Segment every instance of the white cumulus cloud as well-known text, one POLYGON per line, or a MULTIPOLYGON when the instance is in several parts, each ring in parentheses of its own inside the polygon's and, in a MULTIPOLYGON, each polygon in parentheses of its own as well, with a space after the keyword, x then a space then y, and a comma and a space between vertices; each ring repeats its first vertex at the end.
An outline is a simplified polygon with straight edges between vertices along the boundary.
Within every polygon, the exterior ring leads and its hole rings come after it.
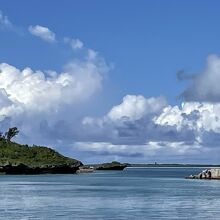
POLYGON ((75 135, 75 131, 77 127, 77 123, 76 119, 80 113, 79 109, 98 91, 102 88, 102 82, 105 75, 109 69, 106 63, 101 57, 98 57, 94 60, 83 59, 85 60, 74 60, 68 63, 63 67, 63 71, 59 73, 55 71, 35 71, 28 67, 21 70, 11 65, 4 63, 0 63, 0 128, 2 132, 10 126, 18 126, 21 132, 18 138, 23 142, 41 144, 57 145, 59 140, 64 141, 69 138, 73 141, 75 135))
POLYGON ((123 98, 122 103, 113 107, 106 115, 100 118, 85 117, 82 122, 83 130, 86 135, 87 139, 105 142, 110 142, 116 144, 124 144, 128 145, 137 144, 144 144, 147 140, 147 134, 148 126, 151 126, 153 117, 161 113, 161 112, 166 105, 166 100, 162 97, 158 97, 146 98, 140 95, 128 95, 123 98))
POLYGON ((43 26, 37 25, 35 26, 29 26, 29 28, 28 29, 31 34, 40 38, 43 40, 51 43, 56 42, 56 38, 55 33, 54 33, 48 28, 43 26))
POLYGON ((153 97, 148 99, 141 95, 136 96, 134 95, 128 95, 123 98, 123 102, 119 105, 113 107, 108 114, 108 117, 113 120, 119 119, 125 117, 127 117, 133 120, 137 120, 141 118, 147 114, 155 113, 160 111, 166 105, 166 101, 164 97, 160 97, 156 98, 153 97))
MULTIPOLYGON (((154 118, 154 122, 158 125, 163 126, 175 126, 178 132, 183 132, 183 130, 188 129, 195 132, 196 136, 195 137, 195 141, 199 142, 202 144, 206 143, 206 139, 209 135, 213 137, 213 133, 220 136, 220 103, 209 103, 190 102, 186 103, 183 103, 181 107, 175 106, 171 107, 171 106, 166 107, 160 115, 160 116, 154 118)), ((213 144, 220 144, 220 140, 216 139, 215 141, 213 138, 213 144)))
MULTIPOLYGON (((5 63, 0 64, 0 83, 1 95, 6 98, 2 100, 10 100, 11 105, 18 106, 34 111, 45 111, 56 108, 63 104, 70 104, 84 100, 90 97, 93 93, 101 88, 103 76, 103 72, 107 71, 107 66, 103 62, 97 63, 89 61, 74 61, 65 65, 63 72, 47 76, 45 72, 41 71, 34 71, 28 67, 22 70, 20 70, 15 67, 5 63)), ((7 105, 10 110, 11 106, 7 105)))

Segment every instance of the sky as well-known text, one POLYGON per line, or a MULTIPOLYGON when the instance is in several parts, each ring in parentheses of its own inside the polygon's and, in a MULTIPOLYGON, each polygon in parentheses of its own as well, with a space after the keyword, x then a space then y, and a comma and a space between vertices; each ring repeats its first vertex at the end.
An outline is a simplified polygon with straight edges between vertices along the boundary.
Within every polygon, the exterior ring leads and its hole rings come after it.
POLYGON ((15 125, 21 130, 15 140, 21 143, 49 146, 68 156, 76 158, 85 163, 104 162, 115 160, 134 163, 220 163, 220 86, 220 56, 219 1, 185 1, 139 0, 103 1, 99 0, 87 1, 83 0, 77 1, 68 0, 60 1, 47 0, 43 2, 23 0, 18 2, 10 0, 6 1, 0 0, 0 129, 4 131, 15 125))

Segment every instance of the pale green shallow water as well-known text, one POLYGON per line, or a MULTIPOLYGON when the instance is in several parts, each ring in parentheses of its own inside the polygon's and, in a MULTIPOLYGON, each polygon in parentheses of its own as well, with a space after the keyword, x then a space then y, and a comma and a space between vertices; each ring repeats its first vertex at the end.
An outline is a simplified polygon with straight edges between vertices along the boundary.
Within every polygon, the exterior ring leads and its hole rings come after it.
POLYGON ((72 175, 55 175, 21 176, 0 176, 0 219, 21 220, 37 219, 54 220, 59 219, 63 220, 78 219, 151 219, 220 219, 220 181, 198 180, 187 180, 182 177, 199 172, 202 168, 161 168, 133 169, 135 168, 122 171, 102 171, 90 174, 72 175))

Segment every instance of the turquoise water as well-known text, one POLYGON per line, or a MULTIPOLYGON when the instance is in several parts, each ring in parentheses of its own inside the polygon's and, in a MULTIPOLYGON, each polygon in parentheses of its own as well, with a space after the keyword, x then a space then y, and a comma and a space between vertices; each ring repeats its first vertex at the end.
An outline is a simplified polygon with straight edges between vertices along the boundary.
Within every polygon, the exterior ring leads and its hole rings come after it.
POLYGON ((7 176, 0 176, 0 219, 21 220, 37 219, 54 220, 59 219, 63 220, 78 219, 141 219, 220 219, 220 181, 212 180, 187 180, 182 177, 192 174, 200 172, 202 168, 150 168, 140 169, 130 168, 123 171, 102 171, 90 174, 70 175, 7 176))

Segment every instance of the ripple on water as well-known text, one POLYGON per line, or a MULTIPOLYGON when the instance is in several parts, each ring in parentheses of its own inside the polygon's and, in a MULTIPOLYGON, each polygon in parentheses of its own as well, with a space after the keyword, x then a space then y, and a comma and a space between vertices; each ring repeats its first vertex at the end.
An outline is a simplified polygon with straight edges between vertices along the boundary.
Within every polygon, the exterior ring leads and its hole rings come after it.
POLYGON ((199 172, 201 169, 192 168, 176 169, 172 168, 162 169, 127 169, 122 172, 115 171, 109 172, 99 172, 90 174, 76 175, 50 175, 28 176, 0 176, 0 219, 19 220, 51 219, 55 220, 82 219, 168 219, 219 219, 220 213, 220 181, 185 180, 184 177, 190 174, 199 172))

